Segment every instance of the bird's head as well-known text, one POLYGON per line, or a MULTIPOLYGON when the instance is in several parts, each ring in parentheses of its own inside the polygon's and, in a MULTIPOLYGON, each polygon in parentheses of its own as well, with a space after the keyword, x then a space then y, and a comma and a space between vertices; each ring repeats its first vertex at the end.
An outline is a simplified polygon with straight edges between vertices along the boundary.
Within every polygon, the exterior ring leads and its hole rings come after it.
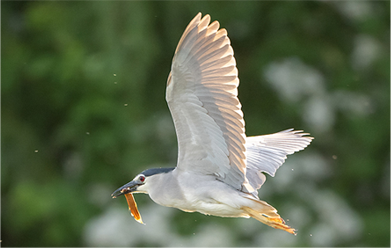
POLYGON ((115 198, 122 195, 132 193, 148 193, 148 188, 149 184, 154 180, 151 180, 152 177, 160 174, 165 173, 171 172, 174 168, 152 168, 154 169, 149 169, 145 170, 136 176, 133 180, 126 184, 122 186, 112 193, 111 197, 115 198))

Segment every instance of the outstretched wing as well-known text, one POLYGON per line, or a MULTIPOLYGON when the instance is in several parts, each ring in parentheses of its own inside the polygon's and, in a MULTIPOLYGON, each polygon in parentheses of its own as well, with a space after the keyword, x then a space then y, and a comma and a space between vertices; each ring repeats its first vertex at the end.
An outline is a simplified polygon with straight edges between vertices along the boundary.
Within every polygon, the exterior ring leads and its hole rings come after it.
MULTIPOLYGON (((292 154, 295 152, 302 150, 309 145, 313 138, 314 137, 304 136, 309 134, 297 130, 289 129, 277 133, 251 137, 247 137, 246 141, 247 155, 247 167, 246 176, 251 186, 255 189, 259 189, 266 180, 265 175, 261 172, 264 172, 274 177, 276 171, 284 162, 288 155, 292 154)), ((255 190, 252 194, 258 194, 255 190)))
POLYGON ((201 12, 190 22, 179 42, 173 59, 171 71, 167 83, 166 98, 174 123, 177 135, 179 151, 178 158, 178 168, 196 173, 213 174, 220 180, 238 189, 246 190, 247 181, 246 176, 245 136, 243 116, 240 103, 237 97, 237 87, 239 83, 237 70, 232 48, 225 29, 219 29, 219 23, 215 21, 209 25, 210 16, 206 15, 201 20, 201 12))

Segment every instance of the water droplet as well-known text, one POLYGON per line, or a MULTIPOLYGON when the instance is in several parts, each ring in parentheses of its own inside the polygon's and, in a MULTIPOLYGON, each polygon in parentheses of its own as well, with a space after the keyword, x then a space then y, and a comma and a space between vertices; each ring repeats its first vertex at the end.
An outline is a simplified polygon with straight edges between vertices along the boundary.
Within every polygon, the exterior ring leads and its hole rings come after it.
POLYGON ((33 152, 38 153, 38 149, 33 152))

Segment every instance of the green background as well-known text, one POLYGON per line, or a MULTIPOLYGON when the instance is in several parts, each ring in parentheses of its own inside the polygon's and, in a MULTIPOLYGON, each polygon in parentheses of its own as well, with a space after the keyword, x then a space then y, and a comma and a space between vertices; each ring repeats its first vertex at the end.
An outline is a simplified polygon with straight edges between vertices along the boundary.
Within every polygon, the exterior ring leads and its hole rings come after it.
POLYGON ((49 1, 39 2, 1 1, 1 85, 2 111, 1 170, 1 237, 3 246, 390 246, 390 6, 388 1, 302 1, 298 2, 236 1, 175 1, 163 2, 49 1), (111 199, 109 194, 146 168, 175 166, 177 151, 175 132, 165 100, 165 85, 176 45, 187 24, 199 12, 209 15, 227 29, 234 50, 240 79, 239 96, 243 107, 248 135, 268 134, 293 127, 310 133, 315 139, 305 151, 289 157, 274 178, 269 177, 259 192, 260 197, 278 209, 282 217, 289 220, 288 224, 298 229, 297 236, 273 229, 254 220, 212 217, 196 213, 187 213, 157 205, 145 195, 135 195, 146 226, 136 223, 130 215, 124 198, 111 199))

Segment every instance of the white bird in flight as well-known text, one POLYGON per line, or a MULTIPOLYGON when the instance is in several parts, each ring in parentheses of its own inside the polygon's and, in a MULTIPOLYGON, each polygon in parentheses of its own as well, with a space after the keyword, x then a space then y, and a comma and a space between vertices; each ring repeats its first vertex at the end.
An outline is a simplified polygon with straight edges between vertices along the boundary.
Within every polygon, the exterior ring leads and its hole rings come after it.
POLYGON ((274 176, 276 171, 284 162, 287 155, 304 149, 314 139, 304 132, 291 129, 272 134, 250 137, 246 137, 241 105, 237 97, 239 80, 232 48, 225 29, 219 29, 219 22, 215 21, 210 24, 210 16, 206 15, 201 19, 202 13, 198 13, 185 30, 176 49, 167 83, 166 98, 175 126, 178 142, 178 159, 176 168, 160 168, 148 169, 140 173, 130 182, 116 190, 111 196, 125 195, 132 214, 138 222, 142 221, 132 194, 137 193, 146 193, 156 203, 164 206, 177 208, 187 212, 199 212, 204 214, 225 217, 251 217, 267 225, 295 234, 295 229, 288 226, 272 206, 258 198, 258 190, 266 180, 264 173, 274 176))

